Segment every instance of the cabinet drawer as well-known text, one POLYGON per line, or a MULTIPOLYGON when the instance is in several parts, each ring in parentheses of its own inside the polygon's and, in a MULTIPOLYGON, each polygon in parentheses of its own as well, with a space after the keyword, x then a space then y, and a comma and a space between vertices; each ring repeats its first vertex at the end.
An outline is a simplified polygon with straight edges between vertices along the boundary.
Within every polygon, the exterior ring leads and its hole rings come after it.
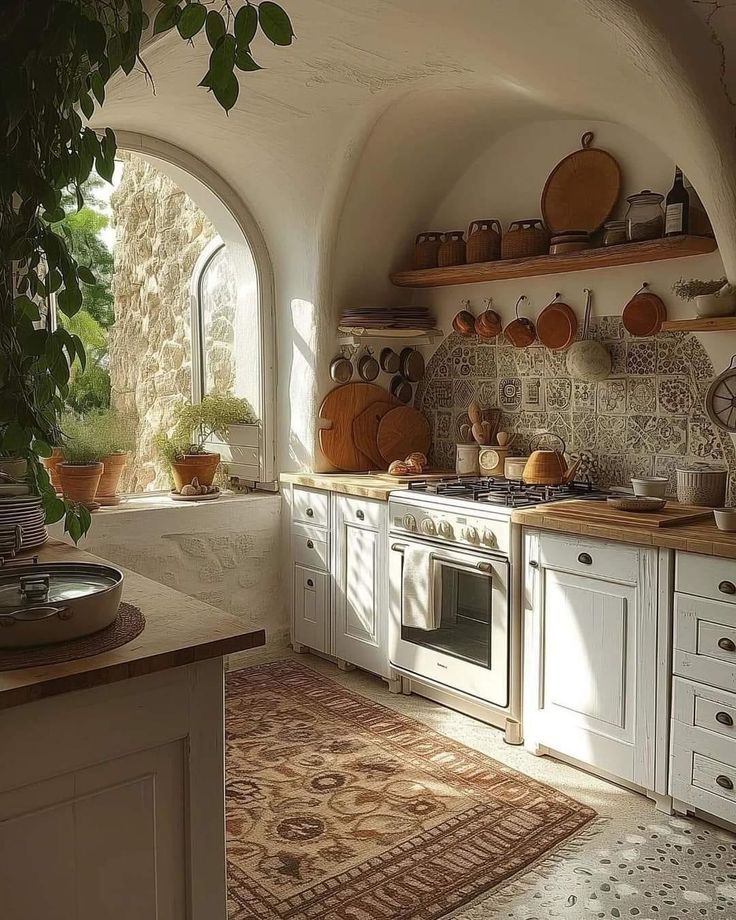
POLYGON ((348 524, 364 525, 379 529, 383 527, 387 518, 387 503, 375 500, 356 497, 341 496, 337 497, 340 510, 340 515, 343 521, 348 524))
POLYGON ((675 593, 675 607, 674 646, 675 650, 674 671, 677 675, 736 693, 736 605, 675 593))
POLYGON ((673 719, 672 726, 672 744, 670 790, 673 796, 691 806, 732 822, 736 821, 736 741, 723 737, 719 734, 694 726, 688 726, 673 719))
POLYGON ((693 726, 714 732, 736 743, 736 695, 724 690, 676 677, 673 682, 673 705, 672 710, 673 718, 686 725, 693 726))
POLYGON ((329 571, 329 534, 319 528, 295 523, 292 527, 292 535, 291 540, 293 561, 297 564, 310 567, 322 571, 329 571))
POLYGON ((539 539, 540 555, 540 563, 547 567, 630 584, 637 584, 639 575, 639 551, 635 548, 619 544, 614 544, 571 535, 561 537, 542 532, 539 539))
POLYGON ((711 598, 736 605, 736 560, 730 560, 697 554, 677 552, 675 587, 676 591, 702 597, 711 598))
POLYGON ((692 766, 692 781, 694 786, 715 795, 722 796, 730 802, 736 804, 736 770, 733 766, 721 763, 694 751, 692 766))
POLYGON ((324 491, 308 489, 303 487, 293 486, 293 505, 292 514, 293 520, 326 528, 329 526, 329 493, 324 491))

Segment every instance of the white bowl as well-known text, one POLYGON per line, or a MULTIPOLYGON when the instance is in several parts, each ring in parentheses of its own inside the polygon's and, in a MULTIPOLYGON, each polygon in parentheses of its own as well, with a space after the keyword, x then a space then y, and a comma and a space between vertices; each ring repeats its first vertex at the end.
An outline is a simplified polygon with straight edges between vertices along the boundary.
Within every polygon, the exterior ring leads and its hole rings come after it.
POLYGON ((631 481, 634 493, 637 496, 664 498, 670 481, 664 477, 650 476, 646 477, 632 478, 631 481))
POLYGON ((717 527, 723 531, 732 532, 736 532, 736 508, 714 509, 714 515, 717 527))

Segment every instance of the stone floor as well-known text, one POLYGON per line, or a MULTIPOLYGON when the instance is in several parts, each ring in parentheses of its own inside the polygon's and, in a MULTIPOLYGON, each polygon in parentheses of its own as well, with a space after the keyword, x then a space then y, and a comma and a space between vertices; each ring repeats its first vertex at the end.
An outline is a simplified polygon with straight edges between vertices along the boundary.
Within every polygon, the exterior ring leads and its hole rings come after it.
MULTIPOLYGON (((329 662, 312 655, 300 655, 298 660, 349 688, 417 720, 434 729, 509 766, 561 790, 594 808, 601 817, 594 827, 540 865, 453 915, 456 920, 487 920, 492 917, 525 920, 613 918, 635 918, 641 920, 736 919, 736 836, 699 820, 670 817, 656 811, 650 800, 547 757, 536 758, 520 748, 504 745, 500 731, 415 695, 408 697, 389 694, 384 682, 361 671, 342 672, 329 662)), ((267 658, 284 657, 292 653, 270 653, 267 658)), ((253 658, 254 664, 267 659, 262 656, 253 658)))

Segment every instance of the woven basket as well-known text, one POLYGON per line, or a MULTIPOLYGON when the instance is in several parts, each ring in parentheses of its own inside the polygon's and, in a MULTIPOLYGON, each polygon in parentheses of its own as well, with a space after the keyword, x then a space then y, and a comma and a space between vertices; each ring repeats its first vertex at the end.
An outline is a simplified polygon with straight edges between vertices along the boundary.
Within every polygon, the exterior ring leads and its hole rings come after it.
POLYGON ((501 259, 512 259, 527 258, 547 254, 549 250, 550 236, 542 221, 537 219, 519 220, 511 222, 508 230, 501 240, 501 259))
POLYGON ((464 231, 449 231, 445 233, 443 241, 438 251, 438 267, 443 267, 464 264, 466 260, 466 243, 464 237, 464 231))
POLYGON ((438 251, 442 241, 442 233, 438 231, 425 231, 417 235, 415 243, 415 250, 414 265, 415 269, 420 270, 436 268, 437 264, 438 251))
POLYGON ((466 251, 466 263, 478 263, 499 260, 501 252, 501 225, 497 219, 480 219, 472 222, 469 227, 466 251))

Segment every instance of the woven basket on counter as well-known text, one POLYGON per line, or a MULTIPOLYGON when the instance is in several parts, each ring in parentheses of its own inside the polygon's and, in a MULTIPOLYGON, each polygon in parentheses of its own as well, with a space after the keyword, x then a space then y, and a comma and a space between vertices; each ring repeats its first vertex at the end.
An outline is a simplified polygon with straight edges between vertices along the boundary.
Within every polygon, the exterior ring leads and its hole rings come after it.
POLYGON ((501 240, 501 259, 515 259, 526 258, 548 254, 551 236, 540 219, 530 219, 512 221, 508 230, 501 240))

